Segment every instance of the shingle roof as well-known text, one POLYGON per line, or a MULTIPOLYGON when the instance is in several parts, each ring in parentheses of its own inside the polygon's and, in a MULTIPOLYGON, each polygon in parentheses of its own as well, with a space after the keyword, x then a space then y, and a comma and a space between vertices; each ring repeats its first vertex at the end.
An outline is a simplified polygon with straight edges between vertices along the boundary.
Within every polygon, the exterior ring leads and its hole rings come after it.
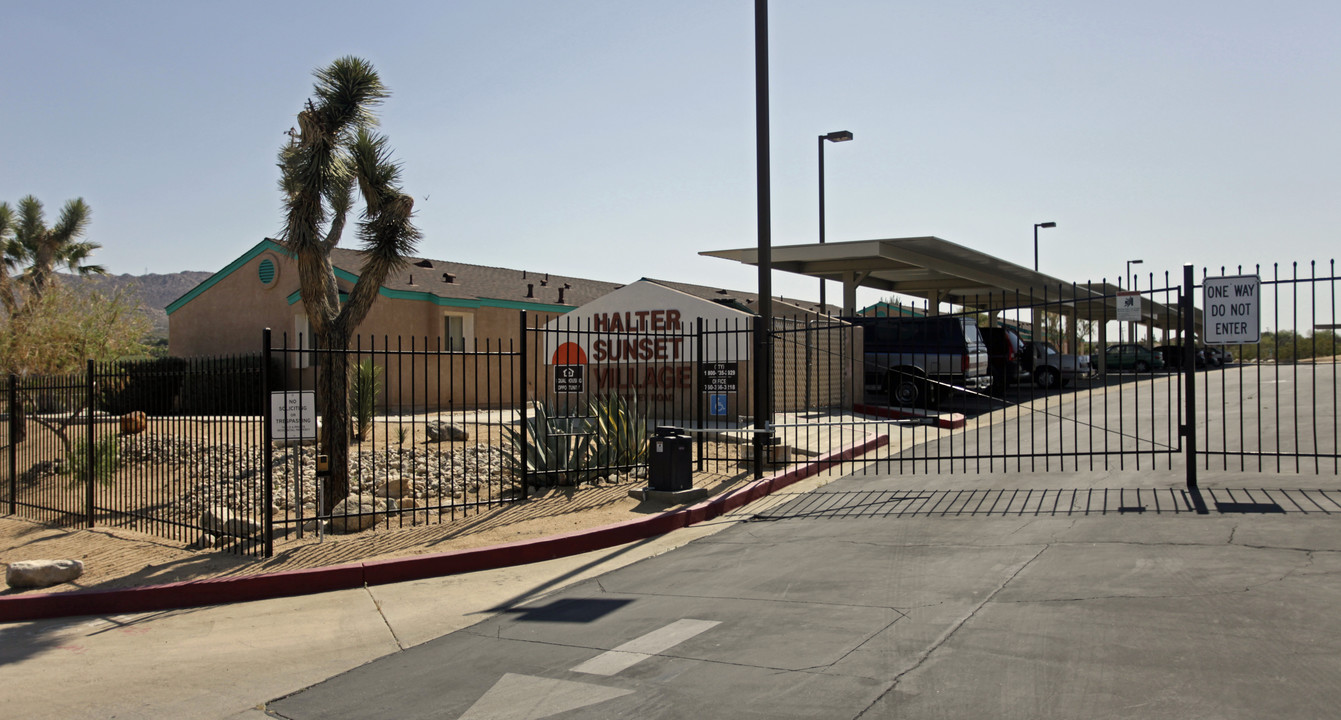
MULTIPOLYGON (((409 258, 409 264, 388 276, 382 285, 386 290, 425 293, 445 298, 498 300, 555 304, 575 307, 600 297, 623 286, 615 283, 532 271, 484 266, 419 257, 409 258)), ((357 277, 364 262, 361 253, 355 250, 336 248, 331 255, 332 265, 357 277)))

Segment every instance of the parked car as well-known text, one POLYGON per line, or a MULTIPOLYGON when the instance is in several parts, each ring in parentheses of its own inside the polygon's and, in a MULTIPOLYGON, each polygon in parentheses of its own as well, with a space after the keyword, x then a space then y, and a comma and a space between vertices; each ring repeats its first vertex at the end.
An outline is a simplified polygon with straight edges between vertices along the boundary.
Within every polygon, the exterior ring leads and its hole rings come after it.
POLYGON ((988 349, 989 366, 993 380, 991 388, 994 394, 1000 395, 1005 393, 1006 384, 1015 384, 1026 380, 1031 376, 1022 368, 1023 350, 1023 341, 1014 329, 1003 327, 986 326, 978 328, 988 349))
POLYGON ((863 328, 865 355, 865 384, 868 392, 878 392, 888 397, 891 404, 905 406, 926 406, 955 389, 987 390, 992 382, 987 349, 974 319, 954 316, 926 317, 857 317, 842 318, 863 328))
POLYGON ((1207 346, 1205 350, 1207 361, 1212 367, 1219 367, 1233 363, 1233 356, 1227 349, 1207 346))
MULTIPOLYGON (((1184 363, 1181 345, 1162 345, 1154 348, 1154 352, 1159 356, 1167 367, 1174 369, 1181 369, 1184 363)), ((1205 368, 1210 362, 1205 348, 1194 348, 1195 356, 1195 367, 1199 369, 1205 368)))
POLYGON ((1031 341, 1024 344, 1023 365, 1039 388, 1050 389, 1070 384, 1073 379, 1089 377, 1093 371, 1089 356, 1066 355, 1060 353, 1052 343, 1031 341))
MULTIPOLYGON (((1104 363, 1107 370, 1133 370, 1137 372, 1147 372, 1158 369, 1162 369, 1165 365, 1164 360, 1151 349, 1139 344, 1128 343, 1109 346, 1104 353, 1104 363)), ((1092 365, 1099 365, 1097 355, 1091 358, 1092 365)))

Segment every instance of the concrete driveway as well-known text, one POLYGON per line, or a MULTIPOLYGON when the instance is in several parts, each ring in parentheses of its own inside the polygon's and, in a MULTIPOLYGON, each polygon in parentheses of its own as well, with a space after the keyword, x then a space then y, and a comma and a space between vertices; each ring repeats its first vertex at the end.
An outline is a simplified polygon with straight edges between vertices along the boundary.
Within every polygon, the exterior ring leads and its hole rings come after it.
MULTIPOLYGON (((625 717, 968 718, 1313 718, 1330 716, 1341 703, 1341 619, 1334 610, 1341 591, 1341 507, 1245 513, 1232 504, 1206 515, 1127 504, 1085 513, 1071 503, 996 513, 907 513, 870 511, 877 498, 945 492, 950 478, 865 476, 842 479, 714 535, 591 579, 266 704, 270 716, 289 718, 621 718, 625 717)), ((1160 487, 1173 494, 1182 478, 1175 472, 1155 482, 1143 477, 1030 476, 1029 485, 1061 487, 1160 487)), ((958 487, 987 491, 1004 476, 953 477, 958 487)))

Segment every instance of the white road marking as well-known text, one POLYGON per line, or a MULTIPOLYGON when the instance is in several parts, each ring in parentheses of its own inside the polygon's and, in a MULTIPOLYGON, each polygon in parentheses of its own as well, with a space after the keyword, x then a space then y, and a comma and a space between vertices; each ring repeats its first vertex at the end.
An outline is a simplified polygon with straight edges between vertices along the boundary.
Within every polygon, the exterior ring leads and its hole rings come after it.
POLYGON ((575 672, 606 676, 612 676, 642 661, 654 656, 719 624, 718 621, 683 619, 623 644, 571 669, 575 672))
POLYGON ((633 691, 570 681, 507 673, 461 716, 461 720, 538 720, 633 693, 633 691))

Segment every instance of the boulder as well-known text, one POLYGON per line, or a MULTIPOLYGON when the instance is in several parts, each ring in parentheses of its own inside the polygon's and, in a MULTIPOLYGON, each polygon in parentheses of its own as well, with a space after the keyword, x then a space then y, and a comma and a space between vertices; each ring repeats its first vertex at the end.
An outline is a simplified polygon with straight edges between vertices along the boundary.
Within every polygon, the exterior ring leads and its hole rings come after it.
POLYGON ((236 516, 230 509, 221 507, 211 507, 203 511, 200 522, 202 529, 213 535, 252 536, 260 532, 262 528, 260 524, 253 520, 236 516))
POLYGON ((380 498, 398 498, 412 493, 413 489, 413 480, 405 478, 392 478, 383 483, 379 484, 374 490, 374 495, 380 498))
POLYGON ((429 442, 458 441, 465 441, 469 439, 469 432, 461 428, 446 422, 436 421, 430 421, 425 428, 429 442))
POLYGON ((81 561, 72 559, 40 560, 17 561, 8 564, 6 579, 8 586, 15 589, 44 588, 72 581, 82 574, 84 567, 81 561))
POLYGON ((334 533, 356 533, 374 526, 378 521, 378 514, 386 512, 389 506, 385 499, 354 495, 350 495, 335 506, 332 511, 329 526, 330 531, 334 533))
POLYGON ((131 435, 143 432, 147 427, 147 415, 141 411, 135 411, 121 416, 120 421, 120 432, 125 435, 131 435))

